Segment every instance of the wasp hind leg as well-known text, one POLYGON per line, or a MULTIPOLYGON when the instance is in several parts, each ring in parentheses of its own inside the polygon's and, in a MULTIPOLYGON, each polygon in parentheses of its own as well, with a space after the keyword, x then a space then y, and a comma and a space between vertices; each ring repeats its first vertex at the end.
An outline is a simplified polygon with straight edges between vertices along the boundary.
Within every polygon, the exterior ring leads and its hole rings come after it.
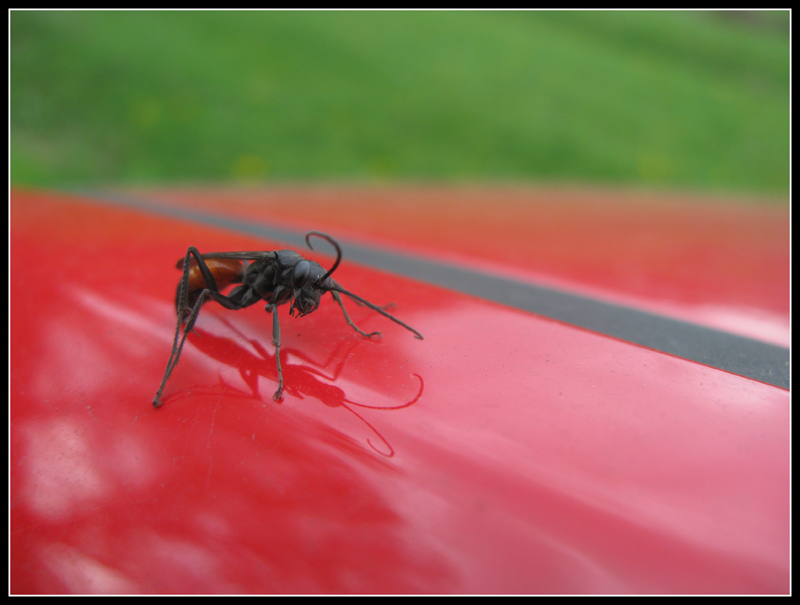
POLYGON ((154 407, 162 406, 161 396, 167 382, 178 362, 187 337, 192 330, 206 297, 210 297, 224 307, 231 310, 238 310, 243 308, 242 304, 225 296, 219 292, 213 276, 207 265, 196 248, 190 246, 184 259, 183 272, 177 296, 177 324, 172 349, 161 384, 153 400, 154 407), (190 312, 188 302, 188 295, 190 259, 193 255, 208 288, 201 291, 190 312), (181 326, 184 330, 181 335, 181 326))

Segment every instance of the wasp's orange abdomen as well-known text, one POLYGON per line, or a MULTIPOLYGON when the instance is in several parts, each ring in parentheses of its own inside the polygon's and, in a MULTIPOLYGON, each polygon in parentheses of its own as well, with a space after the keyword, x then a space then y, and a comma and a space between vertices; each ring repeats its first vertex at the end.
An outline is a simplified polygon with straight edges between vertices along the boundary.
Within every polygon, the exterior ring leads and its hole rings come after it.
MULTIPOLYGON (((242 283, 244 275, 244 265, 243 261, 235 259, 219 259, 212 258, 208 259, 204 259, 215 281, 217 286, 220 290, 232 284, 242 283)), ((193 258, 190 263, 189 278, 189 291, 200 290, 208 287, 196 262, 193 258)))
MULTIPOLYGON (((237 259, 229 259, 209 258, 203 260, 214 278, 218 290, 220 291, 233 284, 238 284, 243 282, 245 270, 244 262, 237 259)), ((191 309, 196 302, 200 292, 208 287, 196 261, 191 259, 188 275, 188 305, 191 309)), ((176 307, 179 306, 180 286, 176 295, 176 307)), ((183 258, 178 263, 177 268, 183 269, 183 258)))

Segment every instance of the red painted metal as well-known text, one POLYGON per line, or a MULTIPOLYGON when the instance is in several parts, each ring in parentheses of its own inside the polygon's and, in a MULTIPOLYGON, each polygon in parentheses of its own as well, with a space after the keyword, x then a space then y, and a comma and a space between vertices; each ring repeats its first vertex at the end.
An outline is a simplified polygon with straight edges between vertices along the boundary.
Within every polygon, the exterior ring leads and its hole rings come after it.
MULTIPOLYGON (((56 194, 14 191, 11 202, 11 592, 16 593, 674 593, 786 593, 789 589, 789 395, 788 391, 475 298, 342 262, 336 280, 375 303, 396 302, 395 314, 425 334, 424 342, 365 308, 349 305, 354 319, 363 329, 383 331, 381 340, 366 341, 347 326, 333 303, 300 320, 281 311, 286 390, 283 404, 272 402, 276 374, 269 317, 257 306, 237 313, 207 306, 156 411, 151 404, 165 366, 174 331, 174 293, 179 274, 173 265, 191 243, 201 250, 275 249, 279 243, 56 194)), ((331 258, 307 253, 325 265, 331 258)))

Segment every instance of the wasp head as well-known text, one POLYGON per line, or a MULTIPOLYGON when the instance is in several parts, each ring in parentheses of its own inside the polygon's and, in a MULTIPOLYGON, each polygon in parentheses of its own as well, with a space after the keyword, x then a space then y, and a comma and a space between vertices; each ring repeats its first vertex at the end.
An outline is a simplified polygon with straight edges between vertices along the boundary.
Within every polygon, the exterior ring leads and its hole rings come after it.
POLYGON ((318 308, 322 294, 326 291, 324 284, 328 281, 326 272, 320 265, 315 262, 303 259, 294 266, 292 273, 293 302, 290 308, 290 315, 294 315, 296 310, 298 318, 314 311, 318 308))

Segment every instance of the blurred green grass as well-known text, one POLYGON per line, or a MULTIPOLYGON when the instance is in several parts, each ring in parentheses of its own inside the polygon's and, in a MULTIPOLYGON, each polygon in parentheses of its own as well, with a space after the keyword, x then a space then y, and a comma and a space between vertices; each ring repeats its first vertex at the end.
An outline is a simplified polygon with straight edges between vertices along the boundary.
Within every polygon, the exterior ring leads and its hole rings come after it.
POLYGON ((789 195, 789 15, 787 11, 731 15, 697 12, 184 12, 11 11, 11 181, 16 185, 67 186, 119 183, 146 184, 185 182, 419 182, 563 181, 789 195))

